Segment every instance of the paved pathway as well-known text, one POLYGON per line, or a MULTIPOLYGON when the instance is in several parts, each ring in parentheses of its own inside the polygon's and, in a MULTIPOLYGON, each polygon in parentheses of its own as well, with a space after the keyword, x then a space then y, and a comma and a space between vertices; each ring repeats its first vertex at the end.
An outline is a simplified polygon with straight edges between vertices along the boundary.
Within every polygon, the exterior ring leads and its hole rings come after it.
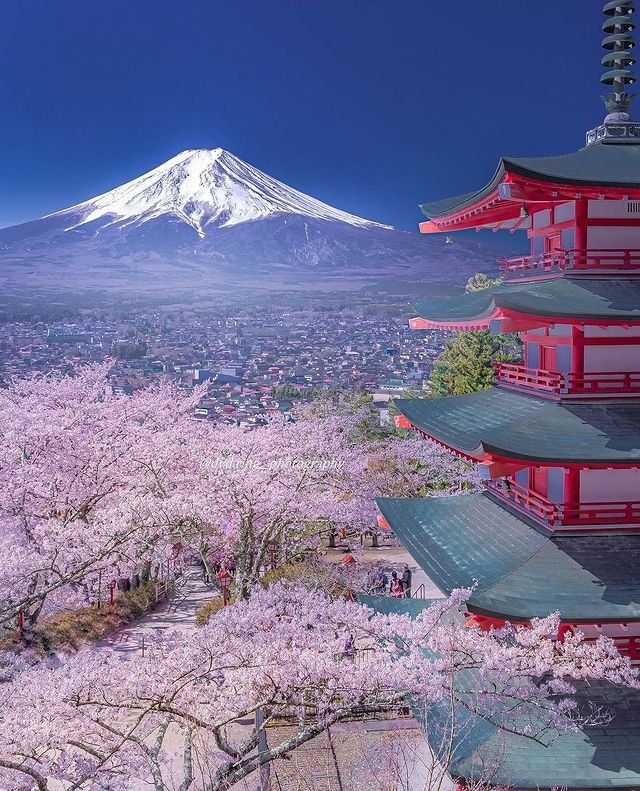
MULTIPOLYGON (((403 546, 391 544, 384 545, 377 548, 369 547, 360 548, 359 543, 351 544, 351 549, 358 562, 370 564, 382 563, 384 569, 389 573, 395 569, 400 575, 404 563, 408 564, 412 572, 412 594, 425 591, 421 598, 435 599, 444 597, 443 593, 427 576, 403 546)), ((324 559, 330 562, 339 562, 346 548, 346 544, 335 549, 328 549, 324 559)))
POLYGON ((134 623, 108 635, 94 647, 98 650, 111 650, 117 652, 124 659, 130 659, 146 650, 151 637, 168 630, 176 630, 180 632, 187 632, 196 629, 195 618, 198 609, 215 595, 215 588, 204 584, 200 566, 188 567, 185 574, 177 580, 175 592, 170 599, 159 604, 158 608, 144 616, 134 623))
MULTIPOLYGON (((270 788, 279 791, 287 791, 304 787, 306 791, 347 791, 354 764, 365 762, 368 751, 376 752, 386 742, 378 743, 378 738, 389 740, 401 729, 410 728, 414 736, 411 762, 405 767, 403 780, 398 787, 410 791, 426 791, 435 784, 429 779, 431 759, 424 737, 413 720, 399 721, 381 721, 339 725, 333 728, 337 743, 326 733, 311 741, 306 750, 296 751, 288 762, 277 762, 272 768, 270 788), (358 739, 344 740, 351 731, 357 732, 358 739), (375 731, 383 731, 376 736, 375 731)), ((147 650, 152 637, 166 630, 175 630, 185 633, 196 629, 195 618, 198 609, 215 595, 215 588, 203 583, 201 567, 189 567, 179 582, 172 598, 136 622, 110 635, 94 646, 94 650, 107 650, 116 652, 124 660, 130 660, 147 650)), ((413 573, 413 588, 415 592, 421 584, 425 586, 425 598, 439 598, 443 595, 419 568, 411 556, 400 546, 389 545, 376 548, 358 548, 358 562, 374 563, 381 562, 388 571, 395 569, 399 571, 404 563, 408 563, 413 573)), ((255 775, 233 787, 232 791, 255 791, 259 786, 259 776, 255 775)), ((181 750, 181 742, 177 735, 169 734, 167 744, 168 752, 181 750)), ((344 548, 339 547, 329 551, 324 559, 330 562, 339 562, 344 548)), ((248 731, 254 726, 252 721, 243 721, 239 728, 248 731)), ((143 791, 144 784, 133 784, 130 791, 143 791)), ((447 783, 438 791, 452 791, 454 785, 447 783)))

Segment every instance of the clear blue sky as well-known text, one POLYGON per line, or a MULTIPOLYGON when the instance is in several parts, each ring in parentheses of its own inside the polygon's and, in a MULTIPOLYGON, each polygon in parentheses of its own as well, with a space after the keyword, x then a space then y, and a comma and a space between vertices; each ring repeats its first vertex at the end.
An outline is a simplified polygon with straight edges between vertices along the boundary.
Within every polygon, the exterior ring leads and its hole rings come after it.
POLYGON ((299 0, 13 0, 0 8, 0 226, 23 221, 79 202, 149 170, 183 149, 222 146, 285 182, 337 206, 374 219, 412 228, 420 218, 416 203, 481 186, 490 178, 499 155, 545 155, 581 148, 585 130, 599 123, 605 113, 599 98, 601 0, 299 0))

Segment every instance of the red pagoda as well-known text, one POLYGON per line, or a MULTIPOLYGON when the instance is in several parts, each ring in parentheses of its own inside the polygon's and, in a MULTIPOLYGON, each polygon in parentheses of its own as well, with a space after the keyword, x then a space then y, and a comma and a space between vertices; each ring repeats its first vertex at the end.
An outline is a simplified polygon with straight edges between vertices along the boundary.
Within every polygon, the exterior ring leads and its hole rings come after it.
MULTIPOLYGON (((492 179, 480 190, 423 205, 422 233, 447 233, 469 228, 526 232, 532 246, 528 256, 500 261, 502 284, 486 290, 417 304, 412 327, 519 333, 525 351, 523 364, 496 364, 494 389, 445 398, 396 400, 398 426, 415 431, 479 466, 487 486, 482 494, 445 498, 379 500, 381 515, 430 578, 445 592, 476 584, 468 606, 469 617, 484 628, 529 621, 558 610, 562 621, 558 639, 578 628, 589 638, 611 636, 622 653, 640 662, 640 125, 630 118, 633 53, 635 0, 615 0, 604 5, 603 83, 610 87, 603 124, 587 133, 585 147, 573 154, 535 158, 502 158, 492 179)), ((463 782, 476 781, 487 756, 501 749, 503 758, 492 782, 523 788, 640 788, 640 697, 603 684, 588 694, 611 709, 611 725, 564 735, 548 746, 495 734, 488 722, 477 726, 483 738, 460 745, 451 772, 463 782)))

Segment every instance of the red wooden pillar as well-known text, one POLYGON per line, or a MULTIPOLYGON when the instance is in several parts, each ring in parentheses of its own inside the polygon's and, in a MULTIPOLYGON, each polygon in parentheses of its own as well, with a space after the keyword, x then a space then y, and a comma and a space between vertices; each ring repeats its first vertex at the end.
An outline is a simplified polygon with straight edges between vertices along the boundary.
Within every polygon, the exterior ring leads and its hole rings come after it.
POLYGON ((575 206, 575 236, 574 240, 576 252, 576 264, 578 268, 586 265, 586 252, 588 248, 588 201, 584 198, 576 199, 575 206))
POLYGON ((558 627, 557 639, 559 642, 563 642, 566 636, 572 634, 574 631, 574 627, 572 624, 562 623, 558 627))
POLYGON ((572 329, 571 364, 571 373, 580 379, 584 373, 584 328, 573 324, 572 329))
MULTIPOLYGON (((564 483, 564 509, 570 520, 577 519, 576 512, 580 504, 580 470, 577 468, 570 468, 565 472, 564 483)), ((565 514, 565 519, 568 517, 565 514)))

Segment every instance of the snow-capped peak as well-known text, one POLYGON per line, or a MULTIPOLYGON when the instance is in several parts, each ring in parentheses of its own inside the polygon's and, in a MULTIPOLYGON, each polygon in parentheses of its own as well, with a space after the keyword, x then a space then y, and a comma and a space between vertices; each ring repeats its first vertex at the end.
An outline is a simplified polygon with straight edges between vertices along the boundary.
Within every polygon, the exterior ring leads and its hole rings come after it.
POLYGON ((73 223, 68 230, 90 223, 104 221, 104 226, 128 227, 138 225, 163 215, 170 215, 192 226, 201 237, 205 237, 209 225, 220 228, 281 214, 291 213, 317 219, 338 221, 360 227, 388 227, 339 210, 294 189, 260 171, 221 148, 184 151, 148 173, 104 194, 50 216, 73 215, 73 223))

